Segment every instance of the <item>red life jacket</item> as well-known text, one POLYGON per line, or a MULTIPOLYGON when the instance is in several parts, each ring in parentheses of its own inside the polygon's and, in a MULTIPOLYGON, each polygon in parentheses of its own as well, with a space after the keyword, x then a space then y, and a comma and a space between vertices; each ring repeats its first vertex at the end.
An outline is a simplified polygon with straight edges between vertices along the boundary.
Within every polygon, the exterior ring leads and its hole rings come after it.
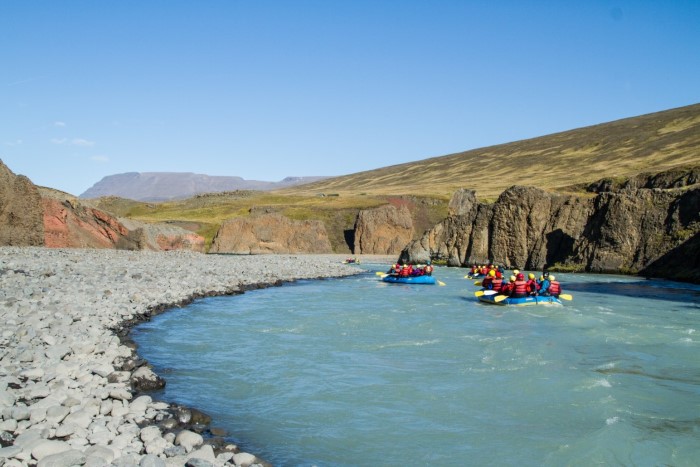
POLYGON ((551 281, 550 284, 548 291, 550 295, 557 296, 561 293, 561 287, 559 282, 557 281, 551 281))
POLYGON ((405 265, 406 266, 402 266, 399 272, 399 276, 404 277, 405 277, 409 276, 410 272, 409 270, 409 266, 405 265))
POLYGON ((537 291, 537 285, 535 280, 533 279, 531 279, 526 282, 526 284, 528 289, 528 293, 533 293, 537 291))
POLYGON ((503 280, 499 278, 494 278, 491 282, 491 286, 492 290, 499 291, 501 288, 503 284, 503 280))
POLYGON ((424 273, 427 275, 431 275, 434 269, 431 265, 426 265, 424 269, 424 273))
POLYGON ((488 288, 489 284, 491 284, 493 280, 493 277, 489 276, 486 276, 482 281, 482 287, 487 288, 488 288))
POLYGON ((528 290, 526 282, 521 280, 516 280, 514 283, 512 294, 514 296, 525 296, 528 294, 528 290))

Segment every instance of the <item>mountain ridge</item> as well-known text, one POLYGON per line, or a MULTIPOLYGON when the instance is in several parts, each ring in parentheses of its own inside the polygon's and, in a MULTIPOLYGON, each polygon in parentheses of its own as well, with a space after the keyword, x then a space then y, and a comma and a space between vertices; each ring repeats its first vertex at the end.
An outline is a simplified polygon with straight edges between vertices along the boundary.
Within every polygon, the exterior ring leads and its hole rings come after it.
POLYGON ((250 190, 269 191, 318 181, 328 177, 320 176, 289 176, 278 182, 247 180, 238 176, 221 176, 201 174, 190 172, 128 172, 106 176, 83 193, 78 197, 84 199, 92 199, 107 196, 115 196, 138 201, 167 201, 187 198, 204 193, 244 190, 250 190))

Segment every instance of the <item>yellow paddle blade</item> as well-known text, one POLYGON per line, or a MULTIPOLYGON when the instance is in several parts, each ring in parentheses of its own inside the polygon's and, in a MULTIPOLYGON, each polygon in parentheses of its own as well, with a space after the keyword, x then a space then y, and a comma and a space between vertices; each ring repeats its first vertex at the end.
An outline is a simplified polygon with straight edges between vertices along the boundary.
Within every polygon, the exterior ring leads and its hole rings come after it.
POLYGON ((476 286, 481 286, 482 284, 482 282, 480 281, 475 281, 474 284, 476 286))
POLYGON ((383 276, 387 274, 380 271, 378 271, 374 273, 378 276, 383 276))
POLYGON ((467 274, 469 275, 465 275, 464 278, 467 279, 471 279, 471 275, 467 274))
POLYGON ((484 294, 484 290, 477 290, 479 291, 475 291, 474 294, 477 297, 483 296, 484 294))
POLYGON ((500 302, 504 300, 509 297, 506 295, 497 295, 494 297, 494 301, 496 302, 500 302))
POLYGON ((559 297, 560 299, 569 300, 569 301, 573 299, 573 296, 570 294, 560 294, 559 297))
POLYGON ((447 284, 439 280, 437 281, 439 286, 444 286, 447 284))

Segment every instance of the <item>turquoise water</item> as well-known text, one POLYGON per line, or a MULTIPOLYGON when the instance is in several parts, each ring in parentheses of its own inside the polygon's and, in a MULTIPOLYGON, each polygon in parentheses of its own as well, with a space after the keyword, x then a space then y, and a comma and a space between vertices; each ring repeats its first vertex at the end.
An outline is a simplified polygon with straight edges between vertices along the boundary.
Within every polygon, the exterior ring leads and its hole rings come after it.
POLYGON ((464 277, 465 269, 438 268, 435 274, 446 286, 383 284, 373 272, 350 278, 303 282, 226 297, 202 299, 185 308, 172 310, 135 329, 133 335, 141 353, 168 382, 160 398, 199 408, 213 416, 212 425, 227 428, 241 447, 277 465, 552 465, 697 465, 700 461, 700 286, 615 276, 557 274, 573 300, 561 306, 505 307, 478 303, 472 295, 476 287, 464 277))

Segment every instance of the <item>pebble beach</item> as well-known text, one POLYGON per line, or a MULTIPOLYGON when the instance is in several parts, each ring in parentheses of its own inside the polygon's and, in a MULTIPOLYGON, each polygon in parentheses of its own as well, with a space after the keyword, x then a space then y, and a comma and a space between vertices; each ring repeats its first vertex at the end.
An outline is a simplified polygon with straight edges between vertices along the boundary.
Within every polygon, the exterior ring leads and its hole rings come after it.
POLYGON ((138 355, 128 336, 128 329, 156 313, 186 304, 199 297, 242 293, 247 290, 296 280, 346 276, 361 272, 357 265, 344 265, 339 255, 261 255, 257 256, 209 255, 183 251, 160 252, 12 247, 0 247, 0 467, 29 466, 225 466, 269 465, 263 460, 224 441, 228 435, 209 428, 207 416, 192 408, 177 407, 149 396, 147 391, 165 384, 138 355))

